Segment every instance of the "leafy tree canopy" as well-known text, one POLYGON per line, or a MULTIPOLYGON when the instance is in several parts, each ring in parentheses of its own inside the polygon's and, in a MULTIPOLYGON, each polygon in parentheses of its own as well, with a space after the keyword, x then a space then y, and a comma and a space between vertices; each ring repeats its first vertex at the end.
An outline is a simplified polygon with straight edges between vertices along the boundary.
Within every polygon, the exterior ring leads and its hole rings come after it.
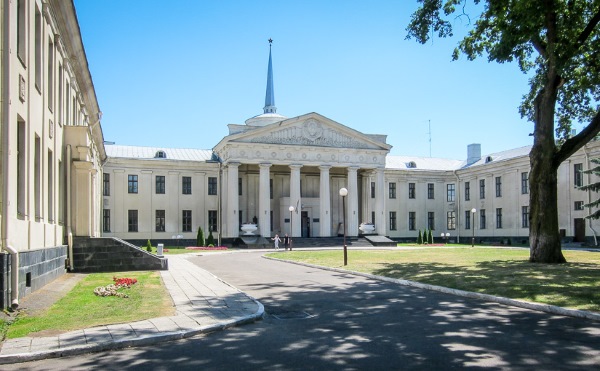
MULTIPOLYGON (((597 127, 600 123, 600 33, 598 27, 600 20, 600 0, 487 0, 471 0, 483 10, 475 19, 464 10, 469 0, 417 0, 422 5, 413 15, 407 30, 407 39, 413 38, 422 43, 428 42, 433 33, 440 37, 453 36, 453 23, 458 17, 474 23, 468 34, 458 45, 453 54, 455 60, 463 53, 470 61, 486 54, 489 60, 500 63, 516 61, 523 72, 531 73, 530 90, 524 97, 520 110, 521 115, 535 123, 536 113, 535 99, 546 84, 557 84, 558 89, 555 134, 561 145, 568 140, 573 123, 593 124, 597 127), (555 73, 557 81, 548 81, 555 73)), ((575 142, 584 141, 582 145, 594 137, 589 132, 586 137, 582 136, 575 142)), ((567 146, 565 156, 561 156, 562 161, 581 146, 573 149, 567 146)))

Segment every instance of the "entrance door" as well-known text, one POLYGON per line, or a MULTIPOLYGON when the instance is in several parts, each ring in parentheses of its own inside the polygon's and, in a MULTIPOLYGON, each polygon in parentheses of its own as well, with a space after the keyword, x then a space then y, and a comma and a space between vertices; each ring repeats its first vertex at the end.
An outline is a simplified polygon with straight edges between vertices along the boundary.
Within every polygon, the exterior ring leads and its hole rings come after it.
POLYGON ((311 236, 310 229, 310 219, 308 216, 308 212, 306 211, 302 211, 301 216, 301 236, 304 237, 309 237, 311 236))
POLYGON ((585 242, 585 220, 582 218, 575 218, 574 221, 574 242, 585 242))

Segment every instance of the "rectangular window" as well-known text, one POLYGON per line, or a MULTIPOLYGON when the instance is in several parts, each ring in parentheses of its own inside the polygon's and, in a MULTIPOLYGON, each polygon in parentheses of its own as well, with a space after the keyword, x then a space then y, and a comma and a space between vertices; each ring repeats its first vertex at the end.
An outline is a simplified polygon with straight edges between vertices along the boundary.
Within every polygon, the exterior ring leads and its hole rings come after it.
POLYGON ((371 198, 375 198, 375 182, 371 182, 370 185, 371 194, 371 198))
POLYGON ((243 183, 242 182, 242 178, 238 178, 238 195, 241 196, 243 195, 242 187, 243 183))
POLYGON ((110 174, 108 173, 104 173, 103 176, 103 196, 110 196, 110 174))
POLYGON ((217 195, 217 178, 215 177, 208 177, 208 195, 217 195))
POLYGON ((495 185, 496 197, 502 197, 502 186, 501 177, 495 177, 495 185))
POLYGON ((48 209, 47 211, 48 215, 48 222, 54 222, 54 199, 55 201, 54 192, 54 175, 53 152, 50 150, 48 150, 47 167, 48 195, 47 193, 48 209))
POLYGON ((155 213, 155 231, 158 232, 164 232, 165 230, 165 210, 156 210, 155 213))
POLYGON ((128 193, 133 194, 137 194, 138 192, 138 176, 136 175, 128 175, 128 193))
POLYGON ((273 232, 273 218, 274 214, 272 209, 270 212, 270 231, 273 232))
POLYGON ((502 208, 497 208, 496 211, 496 227, 497 229, 501 229, 502 227, 502 208))
POLYGON ((35 214, 36 220, 42 219, 41 191, 42 189, 41 180, 42 169, 41 156, 41 138, 36 135, 35 137, 34 168, 34 194, 35 214))
POLYGON ((529 228, 529 210, 528 206, 522 206, 522 228, 529 228))
POLYGON ((155 179, 155 189, 156 194, 165 194, 165 176, 163 176, 157 175, 155 179))
POLYGON ((110 232, 110 209, 103 209, 103 232, 110 232))
POLYGON ((375 212, 373 210, 371 213, 371 222, 372 224, 376 224, 375 216, 375 212))
POLYGON ((447 214, 447 230, 455 230, 456 228, 456 212, 454 211, 448 211, 447 214))
POLYGON ((464 187, 465 185, 465 201, 469 201, 470 199, 470 182, 465 182, 464 187))
MULTIPOLYGON (((269 185, 270 199, 273 199, 273 188, 274 190, 273 183, 273 179, 269 179, 269 185)), ((302 188, 301 190, 301 195, 302 193, 302 188)), ((302 186, 302 183, 301 184, 302 186)))
POLYGON ((54 44, 51 39, 48 44, 48 74, 47 78, 48 88, 47 94, 48 98, 48 108, 53 112, 54 98, 54 44))
POLYGON ((434 212, 428 212, 428 229, 433 230, 435 230, 435 223, 434 212))
POLYGON ((427 184, 428 192, 428 199, 434 199, 434 185, 433 183, 429 183, 427 184))
POLYGON ((415 199, 416 193, 416 184, 414 183, 410 183, 408 184, 409 186, 409 199, 415 199))
POLYGON ((19 119, 17 122, 17 192, 17 213, 19 217, 23 217, 25 214, 25 187, 25 178, 26 174, 25 161, 25 122, 19 119))
POLYGON ((58 74, 58 94, 57 98, 58 102, 58 122, 59 126, 62 126, 63 122, 63 69, 62 64, 59 63, 58 74))
POLYGON ((447 202, 454 202, 455 200, 456 189, 455 188, 455 184, 447 184, 447 202))
POLYGON ((35 32, 34 37, 35 47, 34 45, 35 51, 34 61, 35 65, 35 86, 39 92, 41 92, 42 68, 42 21, 41 12, 36 5, 35 12, 35 32))
POLYGON ((389 198, 391 199, 395 199, 396 197, 396 184, 395 182, 391 182, 390 184, 389 182, 389 198))
POLYGON ((208 210, 208 224, 209 232, 212 231, 214 232, 217 231, 217 219, 218 213, 217 215, 217 210, 208 210))
POLYGON ((182 179, 182 194, 192 194, 192 179, 191 177, 183 176, 182 179))
POLYGON ((482 179, 479 181, 480 185, 480 199, 485 199, 485 179, 482 179))
POLYGON ((26 50, 26 0, 17 0, 17 56, 25 66, 26 56, 25 57, 26 50))
POLYGON ((574 210, 584 210, 584 202, 582 201, 575 201, 574 204, 574 210))
POLYGON ((138 232, 138 210, 128 210, 128 232, 138 232))
POLYGON ((416 230, 416 212, 409 212, 408 222, 408 226, 409 230, 416 230))
POLYGON ((529 192, 528 172, 524 172, 522 173, 521 174, 521 193, 524 194, 528 194, 529 192))
POLYGON ((583 186, 583 165, 580 163, 576 164, 574 164, 574 185, 575 187, 579 187, 583 186))
POLYGON ((470 210, 466 210, 465 213, 465 229, 471 229, 471 212, 470 210))
POLYGON ((389 214, 389 222, 390 230, 397 230, 396 217, 396 213, 395 211, 391 211, 389 214))
POLYGON ((242 210, 238 210, 238 219, 239 225, 240 227, 243 223, 243 212, 242 210))
POLYGON ((481 209, 480 212, 480 229, 486 229, 486 216, 485 209, 481 209))

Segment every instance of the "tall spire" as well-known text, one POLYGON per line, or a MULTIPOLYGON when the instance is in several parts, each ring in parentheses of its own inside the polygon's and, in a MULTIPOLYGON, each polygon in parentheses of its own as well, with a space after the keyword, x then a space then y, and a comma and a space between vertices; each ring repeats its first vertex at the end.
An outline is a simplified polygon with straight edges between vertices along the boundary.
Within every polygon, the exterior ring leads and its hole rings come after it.
POLYGON ((265 106, 263 109, 265 114, 270 113, 276 113, 275 101, 274 96, 273 79, 272 60, 271 53, 272 39, 269 39, 269 52, 268 71, 266 92, 265 101, 265 106))

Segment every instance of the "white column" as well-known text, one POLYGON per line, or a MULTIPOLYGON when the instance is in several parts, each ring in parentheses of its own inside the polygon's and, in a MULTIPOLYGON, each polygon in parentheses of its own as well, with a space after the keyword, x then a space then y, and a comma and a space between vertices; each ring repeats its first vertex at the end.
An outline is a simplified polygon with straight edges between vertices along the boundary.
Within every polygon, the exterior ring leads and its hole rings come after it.
POLYGON ((290 206, 294 206, 296 209, 292 216, 291 225, 291 235, 294 237, 301 237, 301 204, 302 206, 300 187, 300 170, 303 165, 295 164, 289 165, 291 170, 290 185, 290 206))
POLYGON ((267 238, 271 237, 270 224, 270 167, 273 166, 269 163, 259 163, 260 170, 259 179, 259 194, 258 221, 261 236, 267 238))
POLYGON ((358 219, 358 190, 357 175, 358 167, 348 167, 348 200, 347 218, 348 226, 347 230, 348 236, 358 236, 358 228, 359 224, 358 219))
POLYGON ((387 219, 385 213, 385 187, 384 168, 379 168, 374 172, 376 173, 375 180, 375 200, 376 230, 377 234, 381 236, 385 236, 387 231, 387 219))
POLYGON ((330 184, 329 171, 331 167, 330 165, 323 165, 319 166, 320 172, 320 211, 319 215, 320 235, 322 237, 331 237, 331 217, 330 210, 331 206, 330 193, 330 184))
POLYGON ((226 197, 228 200, 226 212, 226 222, 227 228, 226 237, 239 237, 239 216, 238 218, 239 209, 238 168, 241 163, 232 162, 227 165, 228 172, 227 170, 227 195, 226 197))

